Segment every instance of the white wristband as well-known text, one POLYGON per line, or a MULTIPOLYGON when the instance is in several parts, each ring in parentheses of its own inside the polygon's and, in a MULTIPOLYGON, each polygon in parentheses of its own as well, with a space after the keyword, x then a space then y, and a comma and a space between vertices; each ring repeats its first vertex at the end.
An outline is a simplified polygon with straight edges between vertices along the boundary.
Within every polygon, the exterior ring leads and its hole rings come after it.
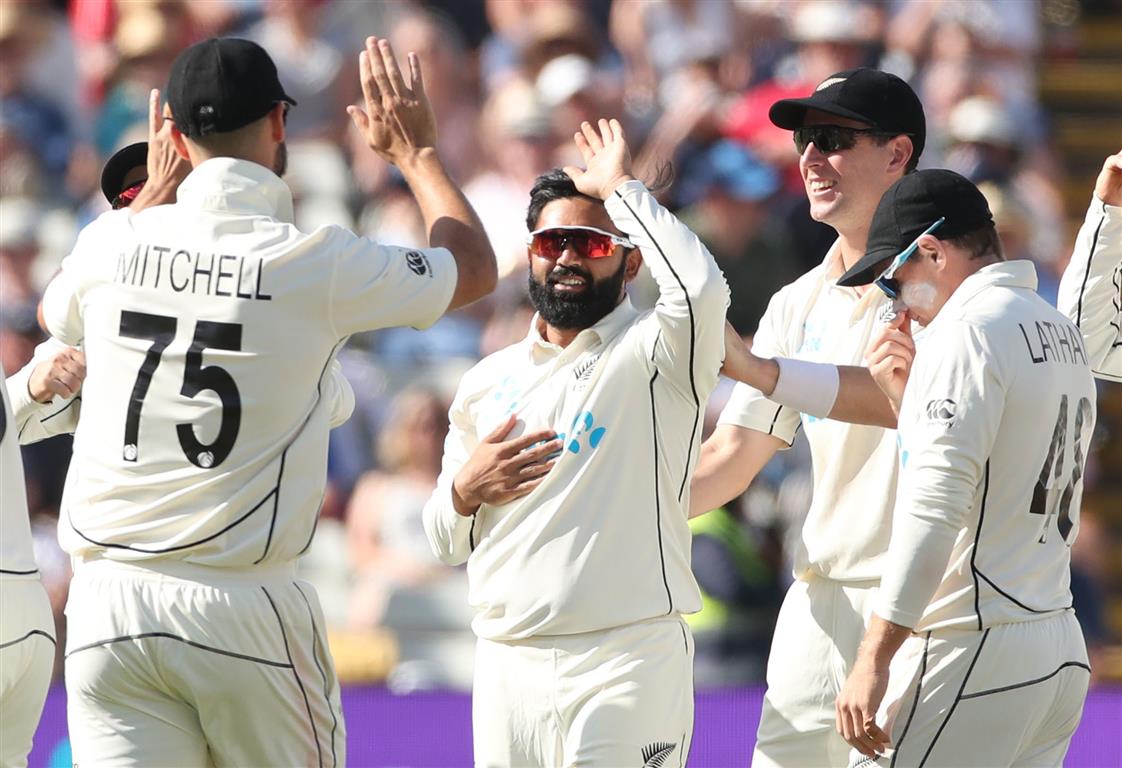
POLYGON ((780 370, 774 391, 769 397, 772 401, 796 410, 802 413, 820 418, 827 418, 835 403, 839 388, 839 374, 836 365, 786 358, 775 358, 780 370))

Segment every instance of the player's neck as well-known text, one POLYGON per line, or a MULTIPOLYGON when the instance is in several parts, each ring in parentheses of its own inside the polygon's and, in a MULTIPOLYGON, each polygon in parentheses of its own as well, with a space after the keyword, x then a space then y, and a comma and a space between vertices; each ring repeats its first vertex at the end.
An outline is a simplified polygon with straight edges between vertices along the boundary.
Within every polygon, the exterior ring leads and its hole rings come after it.
POLYGON ((840 257, 844 270, 848 270, 864 256, 866 248, 868 232, 868 226, 843 232, 838 230, 838 247, 840 257))

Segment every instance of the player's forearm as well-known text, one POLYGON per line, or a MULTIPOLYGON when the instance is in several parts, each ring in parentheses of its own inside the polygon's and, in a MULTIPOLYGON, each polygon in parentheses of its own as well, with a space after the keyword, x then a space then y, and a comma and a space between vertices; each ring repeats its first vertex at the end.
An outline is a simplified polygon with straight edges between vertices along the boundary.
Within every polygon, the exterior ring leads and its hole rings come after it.
POLYGON ((1116 324, 1122 316, 1120 285, 1122 278, 1122 207, 1108 205, 1094 197, 1077 237, 1071 260, 1062 278, 1059 292, 1058 307, 1081 331, 1092 370, 1122 376, 1122 369, 1112 370, 1105 360, 1112 354, 1118 357, 1120 333, 1116 324))
POLYGON ((838 366, 839 385, 836 399, 828 417, 838 421, 884 427, 894 429, 897 425, 897 411, 884 393, 877 385, 867 368, 856 366, 838 366))
POLYGON ((450 178, 434 149, 421 150, 398 166, 416 199, 424 220, 430 246, 447 248, 453 255, 457 263, 458 281, 449 309, 456 309, 477 300, 490 293, 497 283, 497 267, 494 252, 479 218, 463 193, 450 178))
POLYGON ((720 424, 709 439, 703 443, 697 465, 691 479, 690 517, 696 517, 724 505, 744 492, 754 479, 775 453, 786 444, 777 437, 731 424, 720 424))
POLYGON ((894 515, 892 535, 886 559, 887 565, 876 603, 876 614, 893 623, 909 627, 917 626, 946 572, 957 536, 962 526, 950 519, 949 510, 955 501, 951 500, 937 508, 910 502, 906 497, 898 501, 898 509, 894 515))
POLYGON ((871 618, 869 626, 860 644, 857 656, 857 663, 868 665, 877 669, 886 669, 899 649, 912 633, 912 628, 894 623, 874 614, 871 618))
POLYGON ((161 205, 175 203, 180 180, 172 178, 173 179, 149 179, 128 207, 133 213, 137 213, 147 208, 161 205))
POLYGON ((657 202, 641 183, 633 180, 619 186, 605 200, 605 206, 613 221, 643 253, 644 260, 659 288, 659 298, 656 313, 684 318, 693 317, 695 325, 711 326, 722 333, 729 299, 729 291, 724 277, 712 255, 696 235, 675 216, 657 202))

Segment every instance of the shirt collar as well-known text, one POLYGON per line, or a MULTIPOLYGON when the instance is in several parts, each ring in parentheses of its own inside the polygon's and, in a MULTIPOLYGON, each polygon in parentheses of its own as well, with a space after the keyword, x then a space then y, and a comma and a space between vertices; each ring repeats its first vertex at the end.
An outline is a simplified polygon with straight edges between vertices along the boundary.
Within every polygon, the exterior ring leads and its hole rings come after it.
POLYGON ((179 203, 206 209, 237 213, 266 215, 288 223, 293 222, 293 205, 291 192, 285 183, 272 171, 254 162, 231 158, 222 157, 207 160, 194 168, 178 188, 177 199, 179 203))
MULTIPOLYGON (((595 341, 603 342, 617 335, 623 328, 632 323, 639 313, 630 301, 629 297, 625 294, 622 301, 609 313, 594 325, 581 331, 574 339, 569 348, 587 348, 595 341)), ((539 329, 544 323, 539 313, 535 313, 531 321, 529 331, 525 340, 532 355, 540 351, 548 351, 559 354, 563 351, 560 347, 546 340, 539 329)))
POLYGON ((941 310, 936 318, 955 311, 964 306, 975 296, 990 287, 1001 286, 1030 289, 1035 291, 1037 287, 1037 275, 1032 261, 1022 259, 999 262, 985 266, 969 276, 957 287, 941 310))

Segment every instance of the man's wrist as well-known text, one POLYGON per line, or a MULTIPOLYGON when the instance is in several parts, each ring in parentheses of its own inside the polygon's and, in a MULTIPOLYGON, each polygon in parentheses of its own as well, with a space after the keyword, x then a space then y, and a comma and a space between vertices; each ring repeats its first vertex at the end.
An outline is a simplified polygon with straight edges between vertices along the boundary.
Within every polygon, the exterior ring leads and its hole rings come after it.
POLYGON ((50 364, 48 360, 38 364, 27 378, 26 387, 27 393, 31 400, 39 404, 43 405, 51 403, 54 398, 54 394, 47 388, 42 380, 40 382, 41 386, 37 387, 32 383, 39 379, 43 379, 37 375, 42 366, 50 364))
POLYGON ((624 174, 615 177, 606 185, 600 190, 600 196, 602 200, 606 200, 610 198, 613 193, 622 185, 635 180, 630 174, 624 174))
POLYGON ((471 517, 477 512, 480 505, 469 498, 467 494, 461 491, 458 480, 454 478, 451 488, 451 494, 454 508, 457 514, 464 517, 471 517))
POLYGON ((393 161, 395 165, 407 180, 412 175, 444 168, 435 147, 424 147, 412 150, 393 161))

